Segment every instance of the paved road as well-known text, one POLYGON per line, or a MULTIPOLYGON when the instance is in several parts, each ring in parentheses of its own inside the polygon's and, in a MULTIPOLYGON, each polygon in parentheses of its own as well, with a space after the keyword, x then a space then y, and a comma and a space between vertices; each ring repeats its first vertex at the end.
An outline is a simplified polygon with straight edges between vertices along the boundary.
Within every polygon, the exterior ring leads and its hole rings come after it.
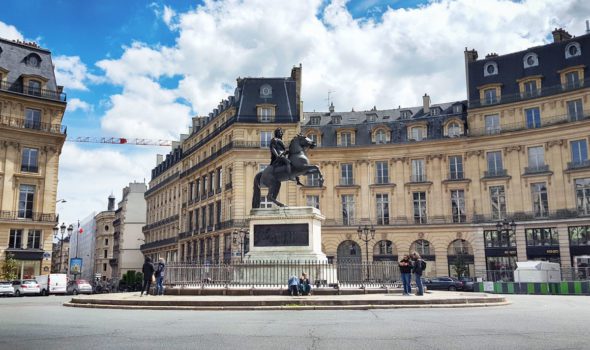
POLYGON ((220 311, 209 312, 183 311, 112 310, 69 308, 60 305, 70 297, 46 297, 0 298, 0 349, 117 349, 121 348, 160 349, 353 349, 566 349, 590 349, 588 322, 590 318, 590 297, 578 296, 509 296, 512 305, 484 308, 435 309, 410 309, 355 311, 220 311))

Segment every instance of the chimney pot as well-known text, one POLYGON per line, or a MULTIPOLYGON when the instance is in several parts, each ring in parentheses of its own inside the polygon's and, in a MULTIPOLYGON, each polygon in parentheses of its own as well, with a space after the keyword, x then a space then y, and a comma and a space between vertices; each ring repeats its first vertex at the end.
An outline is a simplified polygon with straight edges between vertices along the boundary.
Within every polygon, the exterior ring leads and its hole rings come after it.
POLYGON ((552 33, 554 41, 554 43, 563 42, 563 41, 571 39, 573 37, 569 33, 562 28, 556 28, 552 33))
POLYGON ((430 99, 429 95, 425 93, 423 97, 423 112, 426 114, 430 112, 430 99))

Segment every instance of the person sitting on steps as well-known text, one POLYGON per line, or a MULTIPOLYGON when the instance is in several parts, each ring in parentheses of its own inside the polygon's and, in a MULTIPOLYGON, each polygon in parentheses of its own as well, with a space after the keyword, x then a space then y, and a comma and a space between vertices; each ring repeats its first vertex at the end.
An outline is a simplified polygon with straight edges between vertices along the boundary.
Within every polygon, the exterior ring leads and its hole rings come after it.
POLYGON ((302 275, 299 280, 299 290, 300 294, 305 295, 311 295, 311 285, 308 277, 306 273, 302 271, 302 275))
POLYGON ((297 276, 294 275, 289 278, 288 282, 289 294, 292 296, 298 296, 300 295, 299 288, 299 280, 297 276))

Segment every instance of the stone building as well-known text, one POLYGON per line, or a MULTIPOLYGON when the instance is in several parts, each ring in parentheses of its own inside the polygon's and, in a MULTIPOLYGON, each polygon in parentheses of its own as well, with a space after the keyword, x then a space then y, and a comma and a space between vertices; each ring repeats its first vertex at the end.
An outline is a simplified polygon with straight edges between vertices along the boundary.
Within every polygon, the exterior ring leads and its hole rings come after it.
POLYGON ((50 272, 53 235, 52 229, 56 224, 56 194, 57 190, 59 157, 66 136, 62 120, 66 106, 66 97, 62 91, 63 87, 57 85, 50 51, 31 43, 0 39, 0 245, 0 258, 4 259, 6 253, 10 252, 19 263, 19 277, 26 278, 50 272))
POLYGON ((69 248, 70 246, 69 241, 69 237, 64 237, 62 241, 58 241, 57 243, 53 243, 52 256, 52 266, 50 271, 53 273, 67 273, 69 266, 69 248))
POLYGON ((111 194, 108 198, 108 203, 107 210, 98 213, 94 218, 96 228, 95 239, 94 270, 95 274, 100 275, 101 279, 105 280, 109 280, 113 278, 112 267, 109 260, 113 259, 114 232, 113 227, 113 222, 115 218, 115 197, 111 194))

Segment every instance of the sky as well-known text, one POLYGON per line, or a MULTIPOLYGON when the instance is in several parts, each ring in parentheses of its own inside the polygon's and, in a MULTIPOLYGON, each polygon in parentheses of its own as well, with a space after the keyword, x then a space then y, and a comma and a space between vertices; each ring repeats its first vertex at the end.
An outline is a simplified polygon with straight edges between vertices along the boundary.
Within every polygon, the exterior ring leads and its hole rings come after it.
MULTIPOLYGON (((89 1, 67 0, 3 0, 0 16, 0 38, 34 41, 52 52, 57 81, 68 95, 68 104, 63 120, 68 129, 68 139, 79 137, 115 137, 178 140, 181 133, 187 133, 191 117, 206 115, 235 89, 236 78, 249 76, 288 77, 293 65, 303 65, 302 98, 305 112, 328 110, 328 91, 337 111, 384 109, 421 105, 421 96, 428 92, 434 104, 466 99, 463 51, 466 47, 478 50, 480 58, 491 52, 504 54, 551 42, 551 30, 561 26, 574 35, 585 34, 585 20, 590 18, 590 0, 423 0, 354 0, 232 0, 206 1, 172 0, 168 1, 114 0, 89 1)), ((149 182, 151 170, 156 164, 156 154, 167 154, 171 149, 164 147, 78 143, 66 140, 60 157, 58 197, 67 201, 56 205, 60 220, 72 224, 106 208, 108 195, 114 194, 118 202, 123 188, 130 182, 149 182)))

